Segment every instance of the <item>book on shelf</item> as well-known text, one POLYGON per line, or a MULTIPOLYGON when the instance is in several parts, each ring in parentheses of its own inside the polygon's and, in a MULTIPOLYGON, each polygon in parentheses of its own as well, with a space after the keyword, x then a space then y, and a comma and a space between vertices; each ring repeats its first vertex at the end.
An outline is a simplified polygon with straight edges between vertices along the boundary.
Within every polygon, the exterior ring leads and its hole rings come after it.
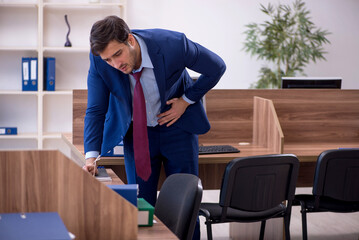
POLYGON ((0 127, 0 135, 17 135, 17 127, 0 127))
POLYGON ((38 60, 37 58, 33 58, 23 57, 22 60, 22 91, 37 91, 38 89, 38 60))
POLYGON ((56 61, 54 57, 45 57, 44 60, 44 69, 43 67, 44 72, 43 79, 44 77, 43 86, 43 90, 50 91, 55 91, 55 73, 56 73, 55 69, 56 65, 56 61))

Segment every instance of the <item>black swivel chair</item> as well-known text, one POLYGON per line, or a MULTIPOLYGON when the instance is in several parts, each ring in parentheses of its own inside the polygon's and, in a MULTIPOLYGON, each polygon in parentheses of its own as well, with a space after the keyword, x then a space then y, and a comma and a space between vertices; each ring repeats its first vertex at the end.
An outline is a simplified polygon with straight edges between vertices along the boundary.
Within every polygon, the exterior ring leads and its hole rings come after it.
POLYGON ((265 229, 265 224, 267 219, 280 217, 284 217, 286 239, 290 239, 290 234, 289 230, 292 202, 294 197, 299 166, 299 162, 295 155, 289 154, 281 154, 279 155, 268 155, 238 158, 233 160, 227 164, 223 177, 221 186, 219 203, 202 203, 200 207, 200 215, 205 216, 207 229, 207 239, 212 240, 212 230, 211 225, 220 223, 231 222, 257 222, 261 221, 261 226, 259 238, 263 240, 265 229))
POLYGON ((201 181, 196 175, 177 173, 169 176, 164 182, 161 188, 155 207, 154 214, 180 239, 185 239, 189 240, 192 239, 198 215, 200 203, 202 199, 202 194, 203 190, 201 181))
POLYGON ((308 194, 300 194, 296 195, 293 204, 297 205, 301 204, 302 226, 302 234, 304 240, 307 240, 307 225, 306 214, 313 212, 337 212, 346 213, 359 211, 359 148, 354 149, 344 149, 328 150, 321 153, 317 160, 313 186, 312 195, 308 194))

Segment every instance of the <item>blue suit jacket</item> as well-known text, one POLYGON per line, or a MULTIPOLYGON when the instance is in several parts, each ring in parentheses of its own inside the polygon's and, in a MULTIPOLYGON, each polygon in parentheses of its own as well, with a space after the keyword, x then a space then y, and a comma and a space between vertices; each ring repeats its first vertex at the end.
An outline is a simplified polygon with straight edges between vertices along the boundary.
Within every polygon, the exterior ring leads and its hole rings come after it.
MULTIPOLYGON (((159 89, 161 104, 161 113, 167 110, 171 107, 165 104, 167 100, 180 97, 184 94, 191 100, 197 102, 188 107, 185 112, 174 125, 186 131, 197 134, 204 134, 211 128, 202 105, 199 100, 212 88, 216 85, 226 68, 225 64, 221 58, 212 52, 198 44, 191 41, 182 33, 158 29, 150 30, 133 30, 132 33, 141 37, 146 43, 151 61, 154 67, 154 72, 159 89), (191 79, 186 68, 202 74, 196 82, 191 79)), ((90 55, 90 67, 88 75, 88 102, 85 119, 84 136, 84 142, 85 152, 92 151, 107 152, 122 141, 130 125, 132 117, 132 100, 129 77, 125 74, 109 65, 98 56, 90 55)))

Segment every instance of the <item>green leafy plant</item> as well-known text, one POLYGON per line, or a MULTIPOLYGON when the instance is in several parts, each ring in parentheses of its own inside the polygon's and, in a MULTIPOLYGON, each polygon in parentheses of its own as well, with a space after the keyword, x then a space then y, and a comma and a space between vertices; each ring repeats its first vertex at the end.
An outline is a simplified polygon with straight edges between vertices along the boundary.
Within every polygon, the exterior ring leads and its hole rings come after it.
POLYGON ((246 25, 247 30, 245 31, 246 37, 244 45, 244 50, 253 56, 257 56, 257 59, 263 59, 270 62, 273 69, 267 66, 260 68, 259 80, 251 85, 251 88, 281 88, 281 76, 295 76, 299 73, 305 75, 303 69, 310 61, 316 62, 318 60, 326 60, 324 56, 325 53, 323 45, 331 42, 326 37, 330 32, 315 27, 309 16, 310 12, 305 8, 305 4, 300 0, 296 0, 293 4, 292 8, 288 5, 279 4, 276 8, 270 3, 267 8, 261 4, 261 11, 270 17, 270 20, 260 24, 252 23, 246 25))

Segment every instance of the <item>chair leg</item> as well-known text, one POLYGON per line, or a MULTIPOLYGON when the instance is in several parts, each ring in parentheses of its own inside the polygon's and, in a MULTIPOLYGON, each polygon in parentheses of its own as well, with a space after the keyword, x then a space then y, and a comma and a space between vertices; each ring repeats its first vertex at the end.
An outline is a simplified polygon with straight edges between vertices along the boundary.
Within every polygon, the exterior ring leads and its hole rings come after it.
POLYGON ((204 224, 206 224, 207 232, 207 240, 213 240, 212 233, 211 223, 209 221, 205 221, 207 222, 204 224))
POLYGON ((306 211, 307 210, 303 209, 301 210, 302 220, 302 238, 303 240, 307 240, 308 239, 307 234, 307 226, 306 211))
POLYGON ((199 212, 199 216, 204 216, 205 218, 205 223, 207 231, 207 238, 208 240, 212 240, 213 239, 212 234, 212 230, 210 218, 210 214, 208 210, 200 208, 199 212))
POLYGON ((266 224, 266 220, 262 221, 261 222, 260 235, 259 239, 262 240, 264 239, 265 228, 266 224))
POLYGON ((285 234, 285 238, 286 240, 290 240, 290 215, 288 216, 287 214, 284 218, 284 222, 285 234))

